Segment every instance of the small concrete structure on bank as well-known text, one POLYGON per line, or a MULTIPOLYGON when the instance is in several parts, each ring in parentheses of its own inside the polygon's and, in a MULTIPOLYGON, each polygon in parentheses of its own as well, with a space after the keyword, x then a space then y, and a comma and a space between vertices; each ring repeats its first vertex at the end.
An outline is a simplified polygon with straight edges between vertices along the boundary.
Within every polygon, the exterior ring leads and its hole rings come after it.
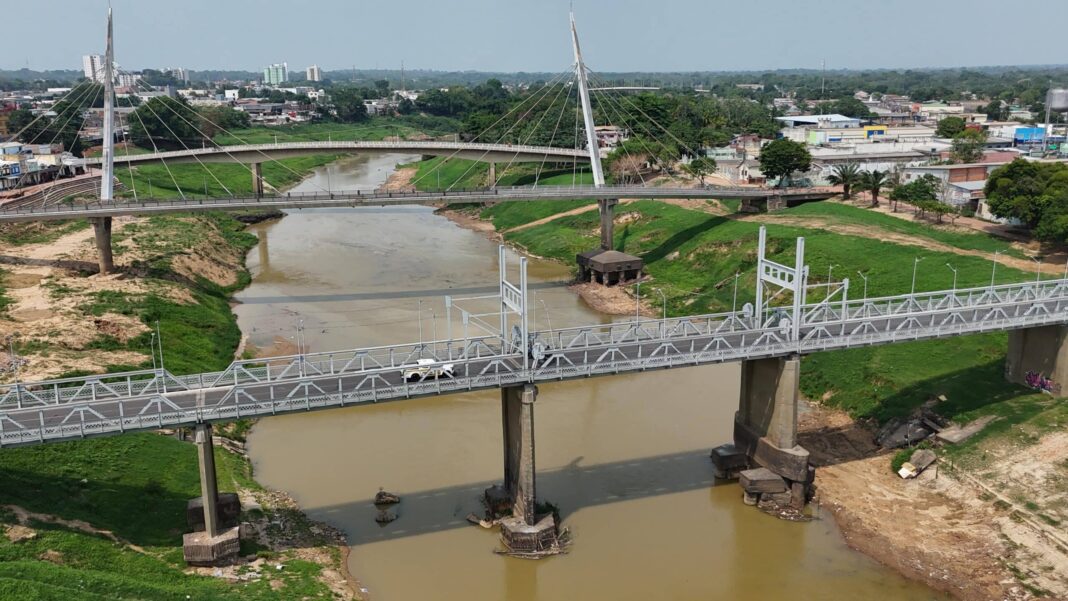
POLYGON ((579 279, 583 282, 595 282, 610 286, 618 283, 640 279, 643 268, 643 262, 641 258, 618 251, 612 250, 595 249, 578 254, 576 258, 580 272, 579 279))

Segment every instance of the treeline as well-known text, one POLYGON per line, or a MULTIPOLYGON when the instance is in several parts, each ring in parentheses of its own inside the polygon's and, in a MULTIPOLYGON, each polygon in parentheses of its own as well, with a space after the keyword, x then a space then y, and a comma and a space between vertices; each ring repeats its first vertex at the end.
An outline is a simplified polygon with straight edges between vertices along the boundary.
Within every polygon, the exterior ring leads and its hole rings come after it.
MULTIPOLYGON (((694 154, 704 146, 725 146, 736 134, 753 133, 772 138, 780 128, 771 110, 755 101, 742 97, 719 98, 691 92, 649 92, 632 95, 606 91, 593 91, 591 101, 597 123, 615 125, 626 128, 636 140, 633 144, 653 149, 653 155, 662 150, 676 156, 694 154)), ((444 91, 436 89, 424 92, 415 103, 415 109, 430 115, 459 119, 462 123, 461 134, 467 138, 506 143, 547 144, 564 147, 583 143, 584 133, 576 89, 568 82, 549 85, 540 83, 522 91, 508 91, 499 80, 492 79, 475 86, 453 86, 444 91)))

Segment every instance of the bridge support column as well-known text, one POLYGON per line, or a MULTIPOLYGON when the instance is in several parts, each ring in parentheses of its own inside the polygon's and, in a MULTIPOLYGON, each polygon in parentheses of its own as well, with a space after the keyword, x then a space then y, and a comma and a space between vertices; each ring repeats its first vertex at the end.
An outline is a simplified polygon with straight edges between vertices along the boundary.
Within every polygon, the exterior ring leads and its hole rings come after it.
POLYGON ((740 399, 734 425, 734 444, 717 448, 712 455, 718 471, 730 475, 737 474, 742 466, 755 465, 765 469, 740 471, 748 500, 758 495, 780 506, 788 505, 799 509, 807 502, 815 471, 809 464, 809 452, 797 444, 797 436, 800 356, 794 355, 789 357, 748 360, 742 362, 740 399))
POLYGON ((598 200, 601 230, 601 250, 612 250, 614 241, 614 207, 619 200, 611 199, 598 200))
POLYGON ((1068 380, 1068 326, 1057 325, 1010 330, 1005 369, 1005 377, 1010 381, 1025 385, 1041 387, 1054 394, 1061 394, 1061 388, 1068 380), (1030 371, 1038 378, 1028 383, 1027 375, 1030 371))
POLYGON ((200 498, 191 500, 187 507, 187 519, 194 531, 183 536, 183 549, 185 561, 193 565, 216 565, 227 562, 239 553, 239 528, 237 524, 240 508, 237 495, 232 493, 222 495, 218 494, 212 432, 211 424, 204 423, 195 425, 194 442, 197 447, 199 470, 202 494, 200 498), (196 531, 202 523, 203 529, 196 531))
POLYGON ((89 219, 94 228, 94 235, 98 256, 99 274, 108 274, 114 272, 114 264, 112 246, 112 217, 94 217, 89 219))
POLYGON ((487 184, 491 189, 496 187, 497 177, 496 166, 496 162, 489 162, 488 176, 488 180, 487 184))
POLYGON ((253 193, 256 198, 262 197, 264 189, 262 174, 262 163, 251 163, 252 173, 252 187, 253 193))
POLYGON ((537 387, 531 384, 501 388, 501 397, 504 452, 504 487, 492 487, 486 491, 486 502, 491 514, 508 510, 510 505, 511 515, 501 520, 501 539, 509 552, 521 555, 543 555, 556 553, 560 551, 556 518, 553 514, 538 515, 536 506, 535 469, 534 406, 538 392, 537 387))

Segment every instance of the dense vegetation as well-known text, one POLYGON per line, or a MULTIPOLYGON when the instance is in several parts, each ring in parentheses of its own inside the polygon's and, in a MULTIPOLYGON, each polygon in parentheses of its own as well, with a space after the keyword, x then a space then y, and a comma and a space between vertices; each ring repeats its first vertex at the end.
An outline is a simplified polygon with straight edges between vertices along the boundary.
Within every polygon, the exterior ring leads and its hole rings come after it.
POLYGON ((1068 242, 1068 166, 1058 163, 1039 163, 1019 159, 998 168, 988 178, 985 190, 987 201, 991 211, 999 217, 1018 219, 1033 231, 1035 236, 1041 240, 1062 243, 1068 242))

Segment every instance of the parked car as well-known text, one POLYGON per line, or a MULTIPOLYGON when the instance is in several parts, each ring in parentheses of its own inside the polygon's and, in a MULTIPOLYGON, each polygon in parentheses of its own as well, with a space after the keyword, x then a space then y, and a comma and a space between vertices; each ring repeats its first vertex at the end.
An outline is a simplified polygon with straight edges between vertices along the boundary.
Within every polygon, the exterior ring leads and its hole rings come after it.
POLYGON ((427 379, 450 378, 454 377, 454 365, 450 363, 442 364, 432 359, 418 359, 417 366, 408 368, 403 371, 403 376, 406 381, 419 381, 427 379))

